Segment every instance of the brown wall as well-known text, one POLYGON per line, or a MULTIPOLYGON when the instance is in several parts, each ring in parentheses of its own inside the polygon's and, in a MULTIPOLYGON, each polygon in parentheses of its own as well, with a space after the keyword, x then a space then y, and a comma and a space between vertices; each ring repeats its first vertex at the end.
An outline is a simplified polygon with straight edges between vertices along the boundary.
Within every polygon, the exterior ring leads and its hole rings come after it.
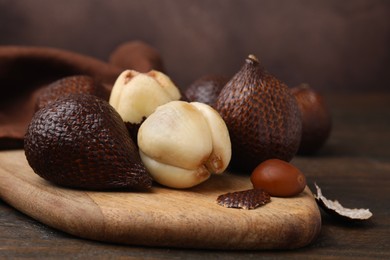
POLYGON ((231 75, 238 70, 246 56, 250 53, 256 54, 268 70, 292 86, 302 82, 307 82, 317 89, 329 90, 344 89, 352 90, 375 89, 388 89, 390 85, 390 1, 368 0, 341 1, 337 0, 324 1, 302 0, 209 0, 152 0, 130 1, 68 0, 64 1, 42 0, 0 0, 0 44, 13 44, 47 46, 62 48, 105 59, 114 48, 123 42, 137 39, 142 40, 156 47, 162 55, 169 75, 183 88, 200 76, 209 73, 219 73, 231 75))

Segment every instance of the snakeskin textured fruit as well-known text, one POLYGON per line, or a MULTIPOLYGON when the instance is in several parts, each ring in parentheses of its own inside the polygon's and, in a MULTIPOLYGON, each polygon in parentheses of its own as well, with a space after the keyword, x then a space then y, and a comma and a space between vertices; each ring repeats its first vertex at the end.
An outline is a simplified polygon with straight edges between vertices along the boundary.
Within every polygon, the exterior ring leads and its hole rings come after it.
POLYGON ((231 167, 236 170, 250 173, 258 164, 267 159, 274 158, 289 161, 293 158, 297 151, 299 146, 301 135, 301 119, 299 109, 296 100, 289 91, 287 86, 264 69, 260 65, 256 57, 250 55, 243 66, 224 87, 217 99, 216 108, 228 126, 232 144, 232 156, 231 167))
POLYGON ((50 84, 42 89, 39 94, 36 101, 36 111, 59 98, 63 97, 68 94, 88 94, 95 95, 104 99, 104 100, 108 100, 109 92, 100 84, 95 81, 92 77, 85 75, 76 75, 62 78, 50 84))
POLYGON ((52 102, 36 112, 28 128, 24 142, 25 154, 29 164, 35 172, 43 178, 58 185, 75 188, 99 190, 122 188, 137 189, 146 189, 151 187, 152 181, 140 159, 138 150, 128 134, 127 130, 119 114, 105 101, 92 95, 84 94, 72 94, 52 102))
POLYGON ((217 98, 220 92, 229 79, 226 77, 219 75, 206 75, 193 82, 185 91, 185 95, 190 102, 199 102, 207 104, 214 107, 217 98))
POLYGON ((332 127, 332 120, 330 111, 323 96, 308 85, 304 83, 296 87, 289 89, 296 99, 302 115, 302 134, 300 146, 297 154, 303 154, 308 155, 313 154, 323 147, 330 135, 332 127))

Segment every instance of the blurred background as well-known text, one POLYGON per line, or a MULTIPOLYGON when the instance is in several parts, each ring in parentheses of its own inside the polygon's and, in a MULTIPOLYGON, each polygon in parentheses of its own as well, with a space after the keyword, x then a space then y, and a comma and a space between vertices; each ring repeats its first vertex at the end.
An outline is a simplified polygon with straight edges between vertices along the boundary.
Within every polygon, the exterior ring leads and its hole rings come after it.
POLYGON ((292 87, 305 81, 318 90, 343 91, 387 90, 390 84, 390 1, 370 0, 339 1, 285 0, 130 0, 126 1, 116 0, 105 1, 101 0, 0 0, 0 45, 13 45, 38 46, 61 48, 88 55, 106 61, 113 50, 122 43, 132 40, 141 40, 151 45, 160 52, 168 75, 183 89, 197 78, 206 74, 215 73, 231 76, 240 68, 248 54, 252 53, 258 56, 264 66, 272 73, 292 87))

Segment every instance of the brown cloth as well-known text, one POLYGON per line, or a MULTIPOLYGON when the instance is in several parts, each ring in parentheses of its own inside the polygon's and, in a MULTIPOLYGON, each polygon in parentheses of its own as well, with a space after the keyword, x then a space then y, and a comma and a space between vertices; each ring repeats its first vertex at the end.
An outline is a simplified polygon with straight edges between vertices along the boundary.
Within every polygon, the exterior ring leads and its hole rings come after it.
POLYGON ((131 41, 117 47, 111 54, 108 62, 103 61, 81 54, 65 50, 45 47, 15 46, 0 46, 0 149, 10 149, 23 148, 23 138, 29 123, 34 113, 34 107, 37 93, 39 89, 55 81, 68 76, 79 75, 89 75, 109 89, 111 89, 114 82, 121 72, 126 69, 133 69, 142 72, 146 72, 152 69, 163 71, 163 66, 161 58, 158 52, 152 47, 141 41, 131 41))

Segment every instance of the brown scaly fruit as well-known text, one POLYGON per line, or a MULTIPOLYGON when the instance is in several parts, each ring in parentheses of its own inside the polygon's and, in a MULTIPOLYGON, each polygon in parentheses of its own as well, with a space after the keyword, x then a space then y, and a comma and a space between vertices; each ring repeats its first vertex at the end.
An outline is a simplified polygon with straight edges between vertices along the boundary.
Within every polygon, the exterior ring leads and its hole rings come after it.
POLYGON ((157 50, 153 47, 141 41, 131 41, 120 45, 112 52, 109 58, 109 62, 110 64, 123 69, 134 69, 140 72, 146 73, 152 69, 164 72, 164 65, 161 56, 157 50))
POLYGON ((37 111, 50 103, 69 94, 88 94, 95 95, 104 99, 104 100, 108 100, 109 95, 109 91, 102 85, 95 80, 91 77, 86 75, 77 75, 65 77, 53 82, 40 90, 35 105, 37 111))
POLYGON ((226 123, 229 130, 232 146, 232 156, 231 167, 236 170, 251 172, 258 164, 267 159, 276 158, 286 161, 290 161, 296 153, 299 146, 301 135, 301 119, 299 109, 296 101, 286 85, 265 70, 259 63, 258 59, 254 55, 249 55, 244 65, 223 88, 217 99, 216 108, 226 123))
POLYGON ((298 153, 308 155, 313 154, 319 150, 326 142, 330 134, 332 126, 332 121, 330 111, 326 104, 322 95, 313 89, 307 84, 304 83, 296 87, 290 89, 291 93, 295 96, 302 115, 302 134, 301 141, 298 153))
POLYGON ((220 92, 225 85, 229 80, 226 76, 218 75, 211 74, 203 76, 192 83, 185 91, 185 95, 190 102, 199 102, 204 103, 213 107, 215 107, 215 103, 218 96, 220 92))
POLYGON ((141 190, 150 188, 152 184, 152 179, 141 162, 137 148, 129 136, 126 128, 119 114, 104 100, 88 94, 71 94, 66 97, 58 99, 36 112, 28 128, 24 141, 25 154, 29 164, 35 172, 43 178, 58 185, 75 188, 99 190, 125 188, 141 190))

